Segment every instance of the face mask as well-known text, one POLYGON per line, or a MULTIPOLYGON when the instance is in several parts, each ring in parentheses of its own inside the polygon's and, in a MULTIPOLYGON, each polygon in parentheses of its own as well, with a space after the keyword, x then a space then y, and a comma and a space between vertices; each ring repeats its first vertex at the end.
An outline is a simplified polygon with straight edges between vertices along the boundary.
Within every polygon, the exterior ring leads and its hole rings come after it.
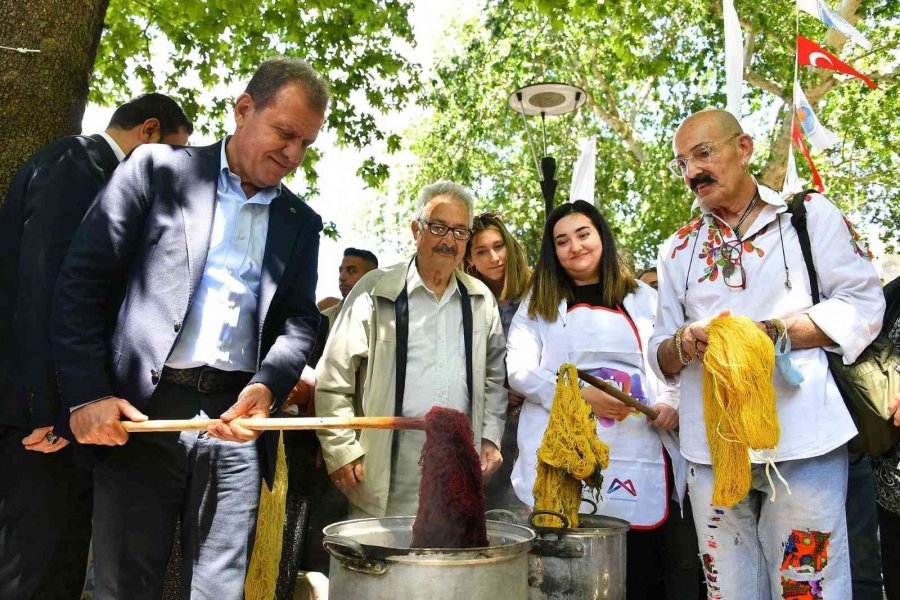
POLYGON ((776 367, 778 371, 789 385, 793 386, 797 386, 804 381, 804 376, 796 367, 790 357, 791 345, 790 339, 785 332, 775 344, 775 353, 776 367))

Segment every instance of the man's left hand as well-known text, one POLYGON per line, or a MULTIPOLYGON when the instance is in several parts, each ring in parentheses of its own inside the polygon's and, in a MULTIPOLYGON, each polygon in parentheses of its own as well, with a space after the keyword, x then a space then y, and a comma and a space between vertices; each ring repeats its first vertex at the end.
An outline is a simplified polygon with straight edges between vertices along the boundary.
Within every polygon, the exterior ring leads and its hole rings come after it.
POLYGON ((254 383, 245 387, 241 392, 235 404, 219 417, 223 422, 208 428, 209 435, 225 441, 237 442, 241 443, 257 439, 262 432, 245 428, 240 425, 240 418, 269 418, 269 409, 273 401, 273 396, 268 387, 260 383, 254 383))
POLYGON ((495 444, 487 440, 482 440, 480 456, 481 460, 481 467, 484 480, 488 481, 491 477, 502 465, 503 459, 500 451, 495 444))
POLYGON ((27 437, 23 438, 22 442, 26 450, 48 453, 53 453, 67 446, 69 441, 61 437, 52 435, 53 426, 35 428, 27 437), (50 439, 47 438, 50 434, 50 439))
POLYGON ((677 411, 667 404, 661 403, 656 403, 652 408, 657 411, 658 415, 656 419, 648 421, 650 424, 660 429, 667 431, 674 429, 678 426, 679 420, 677 411))

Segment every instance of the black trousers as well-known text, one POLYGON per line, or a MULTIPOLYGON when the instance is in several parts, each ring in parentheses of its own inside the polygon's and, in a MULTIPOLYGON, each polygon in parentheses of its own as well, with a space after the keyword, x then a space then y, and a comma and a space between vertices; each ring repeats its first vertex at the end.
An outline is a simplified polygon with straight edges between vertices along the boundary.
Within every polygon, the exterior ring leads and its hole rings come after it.
POLYGON ((881 555, 885 589, 888 600, 900 600, 900 514, 889 511, 879 505, 878 509, 881 546, 881 555))
POLYGON ((78 600, 84 584, 88 550, 91 536, 92 490, 91 473, 72 464, 72 446, 50 454, 26 450, 20 441, 32 432, 14 427, 0 427, 0 598, 7 600, 51 599, 56 600, 78 600))
MULTIPOLYGON (((697 600, 706 596, 702 568, 699 558, 698 541, 689 496, 685 494, 682 509, 676 501, 669 499, 668 515, 665 522, 654 530, 631 530, 627 533, 626 588, 627 600, 697 600)), ((674 489, 674 475, 669 457, 666 452, 666 466, 669 490, 674 489)))

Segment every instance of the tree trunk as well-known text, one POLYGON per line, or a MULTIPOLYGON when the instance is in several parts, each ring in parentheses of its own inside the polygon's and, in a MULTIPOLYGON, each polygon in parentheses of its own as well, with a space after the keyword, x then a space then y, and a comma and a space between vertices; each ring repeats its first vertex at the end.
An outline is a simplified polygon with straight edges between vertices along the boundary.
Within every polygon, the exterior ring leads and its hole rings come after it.
POLYGON ((4 201, 11 178, 28 157, 41 147, 62 136, 80 133, 90 80, 109 0, 0 0, 0 47, 40 50, 26 53, 0 48, 0 105, 3 111, 0 127, 0 202, 4 201))

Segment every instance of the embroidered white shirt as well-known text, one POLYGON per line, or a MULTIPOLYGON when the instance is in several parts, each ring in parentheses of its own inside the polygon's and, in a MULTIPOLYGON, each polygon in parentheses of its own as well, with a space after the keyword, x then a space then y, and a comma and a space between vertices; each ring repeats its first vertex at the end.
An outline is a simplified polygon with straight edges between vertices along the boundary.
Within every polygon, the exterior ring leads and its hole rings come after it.
MULTIPOLYGON (((773 318, 783 319, 806 314, 838 345, 827 349, 842 355, 849 365, 876 336, 881 326, 884 303, 878 276, 849 222, 829 200, 820 194, 811 194, 806 201, 808 226, 822 301, 813 306, 808 277, 796 231, 791 224, 786 204, 773 189, 758 185, 763 210, 742 237, 741 253, 732 252, 732 269, 739 254, 747 287, 729 287, 724 280, 728 253, 721 250, 723 244, 735 239, 730 227, 709 212, 704 211, 664 243, 658 259, 659 301, 657 320, 648 355, 651 367, 662 377, 657 358, 658 347, 682 325, 719 314, 723 310, 758 321, 773 318)), ((853 438, 856 429, 828 369, 824 348, 793 350, 791 357, 805 379, 798 387, 790 386, 776 370, 775 379, 776 401, 781 433, 775 460, 796 460, 822 455, 853 438)), ((703 411, 701 366, 696 361, 668 381, 680 381, 680 435, 682 455, 692 462, 710 464, 703 411)))

